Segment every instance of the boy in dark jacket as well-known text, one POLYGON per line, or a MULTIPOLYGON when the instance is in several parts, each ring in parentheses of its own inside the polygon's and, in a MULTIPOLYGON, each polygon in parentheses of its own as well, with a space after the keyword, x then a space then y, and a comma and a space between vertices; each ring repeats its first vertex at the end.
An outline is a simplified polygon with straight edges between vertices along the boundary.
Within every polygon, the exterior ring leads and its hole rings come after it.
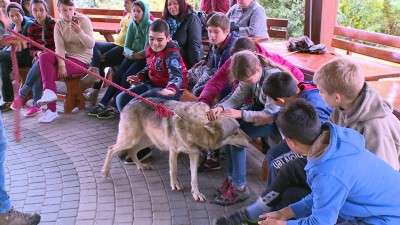
MULTIPOLYGON (((153 22, 149 30, 149 45, 146 50, 146 60, 147 66, 141 71, 135 75, 129 76, 127 80, 132 86, 129 90, 134 93, 146 98, 151 97, 155 97, 170 100, 178 100, 182 94, 183 90, 186 89, 188 81, 187 70, 179 50, 179 46, 171 40, 168 23, 163 20, 159 19, 153 22)), ((137 100, 125 92, 121 92, 116 99, 117 107, 121 113, 125 105, 131 101, 135 101, 137 100)), ((151 155, 151 150, 147 148, 138 152, 138 156, 139 160, 143 160, 151 155)), ((129 156, 125 161, 126 164, 131 164, 132 160, 129 156)))
POLYGON ((192 91, 196 96, 199 96, 204 87, 206 82, 212 77, 213 77, 216 71, 221 68, 224 63, 231 55, 231 49, 235 40, 239 37, 236 32, 230 33, 230 24, 228 19, 225 14, 221 13, 216 13, 212 16, 211 16, 207 22, 208 35, 210 43, 211 43, 210 50, 207 57, 196 64, 189 71, 189 85, 188 89, 192 91))

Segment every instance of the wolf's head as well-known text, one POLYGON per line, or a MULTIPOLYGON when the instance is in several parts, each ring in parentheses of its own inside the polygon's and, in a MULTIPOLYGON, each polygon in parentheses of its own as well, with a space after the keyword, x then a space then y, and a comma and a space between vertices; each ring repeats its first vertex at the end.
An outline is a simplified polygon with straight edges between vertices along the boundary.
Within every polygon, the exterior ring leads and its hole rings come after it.
POLYGON ((218 143, 214 143, 217 145, 215 149, 216 149, 225 145, 233 145, 239 147, 246 147, 251 139, 251 138, 242 131, 239 124, 236 120, 237 119, 221 116, 219 116, 217 120, 206 124, 203 126, 211 133, 217 135, 215 136, 221 135, 221 137, 218 143), (222 134, 218 134, 218 132, 221 132, 222 130, 222 134))

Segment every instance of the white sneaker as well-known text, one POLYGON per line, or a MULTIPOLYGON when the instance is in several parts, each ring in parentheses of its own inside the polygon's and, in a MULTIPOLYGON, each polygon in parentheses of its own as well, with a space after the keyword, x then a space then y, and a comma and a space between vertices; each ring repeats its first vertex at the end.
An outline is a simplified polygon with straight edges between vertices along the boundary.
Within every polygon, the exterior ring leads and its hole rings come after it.
POLYGON ((53 112, 51 110, 47 110, 43 116, 39 119, 39 122, 45 123, 49 123, 56 119, 58 117, 58 113, 57 111, 53 112))
POLYGON ((37 103, 40 107, 41 106, 45 105, 51 102, 53 102, 57 100, 57 96, 55 92, 49 89, 45 89, 43 94, 42 98, 37 101, 37 103))

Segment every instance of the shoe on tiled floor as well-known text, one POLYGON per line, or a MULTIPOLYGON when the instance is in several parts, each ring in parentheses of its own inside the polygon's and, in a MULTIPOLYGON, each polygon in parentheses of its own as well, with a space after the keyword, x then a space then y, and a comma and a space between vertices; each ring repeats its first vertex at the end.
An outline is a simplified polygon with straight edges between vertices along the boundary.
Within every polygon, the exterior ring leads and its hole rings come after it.
POLYGON ((99 94, 99 90, 91 88, 90 89, 87 93, 84 94, 85 99, 91 103, 93 105, 95 105, 99 94))
MULTIPOLYGON (((142 161, 150 157, 151 155, 152 157, 152 152, 150 148, 148 147, 144 149, 143 149, 138 152, 137 151, 137 156, 140 162, 141 161, 142 161)), ((134 163, 131 158, 132 157, 127 156, 124 161, 124 164, 134 164, 134 163)))
POLYGON ((42 98, 37 101, 37 103, 40 107, 41 106, 45 105, 51 102, 57 101, 57 94, 53 91, 49 89, 45 89, 43 94, 42 98))
POLYGON ((97 114, 97 118, 102 119, 109 119, 119 115, 119 111, 114 107, 111 106, 107 107, 107 109, 97 114))
POLYGON ((10 106, 11 109, 14 110, 21 109, 22 105, 23 107, 24 101, 21 97, 16 97, 13 101, 11 105, 10 106))
POLYGON ((226 216, 226 215, 213 219, 212 224, 213 225, 240 225, 244 224, 249 225, 253 225, 257 224, 258 221, 251 221, 247 219, 245 212, 245 210, 241 209, 239 209, 234 213, 226 216))
POLYGON ((89 116, 93 116, 97 117, 98 114, 106 110, 106 108, 102 103, 98 103, 91 111, 90 110, 88 114, 89 116))
MULTIPOLYGON (((95 82, 100 82, 100 80, 96 77, 90 74, 88 74, 82 78, 81 81, 83 83, 87 84, 91 84, 95 82)), ((89 67, 89 70, 99 75, 99 68, 95 67, 89 67)))
POLYGON ((198 172, 203 172, 217 170, 221 168, 220 158, 220 154, 219 150, 208 150, 207 153, 207 158, 201 162, 199 166, 198 167, 198 172))
POLYGON ((215 198, 214 197, 213 203, 224 206, 232 205, 238 203, 242 202, 246 200, 250 197, 251 193, 247 185, 246 185, 241 189, 231 184, 225 191, 224 193, 219 196, 215 198))
POLYGON ((231 182, 231 180, 230 182, 228 177, 227 176, 221 185, 216 191, 214 194, 214 198, 218 197, 219 196, 224 193, 225 193, 226 190, 229 186, 230 188, 231 182))
POLYGON ((9 102, 4 102, 0 107, 1 112, 5 112, 11 110, 11 104, 13 103, 9 102))
POLYGON ((24 116, 27 117, 31 117, 36 115, 42 111, 42 108, 37 106, 32 106, 30 107, 25 111, 24 116))
POLYGON ((45 123, 49 123, 53 121, 58 117, 58 113, 57 111, 53 112, 52 111, 48 109, 48 111, 47 109, 45 113, 39 120, 39 122, 45 123))
POLYGON ((34 214, 21 212, 14 209, 12 209, 6 213, 0 214, 0 224, 3 225, 36 225, 40 223, 41 218, 39 214, 35 213, 34 214))

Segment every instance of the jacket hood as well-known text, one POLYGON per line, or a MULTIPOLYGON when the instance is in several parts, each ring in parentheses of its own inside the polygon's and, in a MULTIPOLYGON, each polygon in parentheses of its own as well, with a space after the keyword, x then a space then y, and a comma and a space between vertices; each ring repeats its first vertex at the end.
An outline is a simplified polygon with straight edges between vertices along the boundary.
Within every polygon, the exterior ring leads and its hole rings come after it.
POLYGON ((363 149, 365 148, 365 140, 363 136, 358 132, 352 129, 348 128, 343 128, 336 125, 330 122, 326 122, 321 126, 322 131, 319 137, 313 143, 308 154, 308 162, 305 168, 306 172, 313 167, 320 165, 329 160, 359 153, 363 149))
POLYGON ((141 26, 145 26, 152 23, 152 21, 150 19, 150 9, 148 3, 145 2, 141 0, 137 0, 136 2, 141 3, 144 7, 143 15, 142 19, 139 24, 138 26, 143 27, 141 26))
POLYGON ((298 88, 302 91, 300 92, 305 92, 309 90, 313 90, 318 88, 317 87, 313 82, 301 82, 298 84, 298 88))
POLYGON ((344 119, 345 124, 355 123, 355 121, 360 122, 367 121, 376 118, 384 117, 392 113, 393 110, 391 105, 387 101, 382 101, 378 95, 371 87, 366 81, 360 93, 360 94, 357 98, 353 107, 346 113, 346 117, 344 119))

